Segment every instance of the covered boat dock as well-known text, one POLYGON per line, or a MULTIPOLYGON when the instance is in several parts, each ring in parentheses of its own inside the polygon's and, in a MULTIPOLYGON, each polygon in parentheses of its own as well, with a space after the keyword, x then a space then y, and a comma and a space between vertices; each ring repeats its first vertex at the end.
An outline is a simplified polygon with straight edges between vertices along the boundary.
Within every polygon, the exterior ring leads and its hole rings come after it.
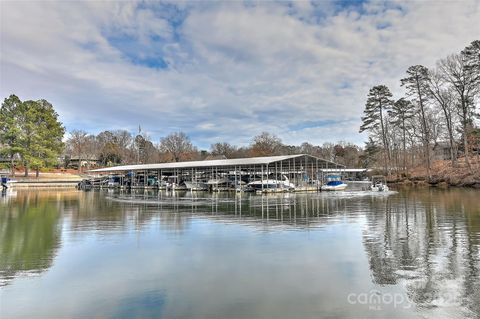
POLYGON ((253 181, 260 181, 273 180, 285 180, 295 185, 295 190, 317 190, 321 185, 325 169, 333 169, 340 170, 345 169, 343 165, 309 155, 303 154, 292 155, 213 160, 131 165, 116 166, 92 170, 90 172, 98 175, 97 178, 109 177, 110 181, 105 185, 100 182, 101 186, 141 188, 150 187, 167 188, 172 185, 178 188, 183 187, 193 190, 203 190, 207 187, 211 190, 242 190, 244 186, 253 181))

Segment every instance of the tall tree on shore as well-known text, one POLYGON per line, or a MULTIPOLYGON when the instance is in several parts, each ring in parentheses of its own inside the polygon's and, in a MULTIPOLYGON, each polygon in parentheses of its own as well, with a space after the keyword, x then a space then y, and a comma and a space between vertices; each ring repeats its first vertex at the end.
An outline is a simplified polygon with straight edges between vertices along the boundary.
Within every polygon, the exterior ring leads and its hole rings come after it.
POLYGON ((174 162, 178 162, 191 156, 196 150, 192 143, 191 144, 189 137, 185 133, 181 132, 174 132, 165 137, 161 139, 160 144, 160 150, 164 152, 169 154, 172 158, 174 162))
POLYGON ((427 68, 421 65, 416 65, 408 68, 406 72, 408 77, 401 79, 401 85, 405 87, 407 91, 407 95, 413 99, 418 108, 422 126, 422 138, 425 160, 427 168, 427 174, 430 178, 430 170, 431 166, 430 159, 430 136, 429 127, 427 121, 427 102, 429 98, 429 72, 427 68))
POLYGON ((225 142, 222 143, 218 142, 220 143, 215 143, 210 146, 210 150, 211 154, 216 156, 221 155, 225 156, 227 158, 233 158, 235 155, 237 151, 237 147, 225 142))
POLYGON ((132 150, 133 138, 129 132, 125 130, 114 130, 112 131, 104 131, 98 134, 96 137, 97 156, 99 161, 104 165, 118 164, 123 163, 134 163, 135 156, 132 150))
POLYGON ((387 136, 387 125, 386 118, 388 110, 390 110, 393 104, 392 94, 387 86, 383 85, 378 85, 371 88, 367 97, 367 101, 365 106, 364 115, 361 119, 363 123, 360 127, 360 133, 366 131, 370 131, 371 133, 375 133, 379 132, 382 142, 384 150, 384 168, 386 173, 389 173, 388 166, 388 162, 390 161, 389 142, 387 136))
POLYGON ((461 52, 466 61, 466 66, 474 75, 475 73, 477 77, 479 76, 480 68, 480 40, 475 40, 469 45, 461 52))
POLYGON ((17 119, 22 107, 22 102, 16 95, 11 95, 4 100, 0 109, 0 155, 7 156, 10 160, 11 175, 15 176, 15 156, 20 153, 21 149, 19 137, 20 135, 20 127, 17 119))
POLYGON ((81 172, 81 164, 83 159, 85 159, 87 151, 89 141, 88 137, 88 133, 82 130, 72 130, 70 133, 70 137, 68 138, 67 143, 70 148, 72 153, 77 157, 78 161, 78 171, 81 172))
POLYGON ((430 82, 429 86, 430 94, 435 102, 435 105, 441 109, 445 123, 445 126, 448 134, 449 142, 450 158, 452 162, 452 166, 455 166, 457 154, 456 149, 456 145, 454 136, 455 122, 454 124, 455 116, 454 111, 455 107, 455 103, 454 94, 453 90, 451 86, 447 86, 444 81, 441 74, 437 71, 432 71, 429 76, 430 82))
POLYGON ((273 134, 267 132, 263 132, 253 138, 253 142, 251 146, 251 151, 253 156, 268 156, 277 155, 280 150, 282 146, 282 142, 280 138, 273 134))
POLYGON ((21 121, 20 143, 22 148, 20 153, 25 166, 25 176, 28 176, 28 170, 30 167, 36 169, 36 176, 38 177, 40 168, 51 165, 57 161, 60 153, 62 152, 64 145, 62 141, 65 131, 65 129, 62 124, 58 119, 58 115, 51 104, 45 100, 37 101, 26 101, 22 103, 22 113, 20 117, 21 121))
POLYGON ((469 148, 468 137, 473 128, 473 119, 476 113, 475 106, 475 97, 479 94, 480 86, 480 46, 479 41, 474 41, 471 45, 466 47, 464 51, 460 54, 454 54, 449 56, 445 59, 441 60, 438 65, 444 80, 452 86, 456 94, 457 102, 457 112, 460 118, 462 134, 464 153, 467 166, 471 169, 469 158, 469 148))
POLYGON ((391 110, 389 110, 390 120, 393 125, 397 127, 401 130, 402 137, 403 151, 403 170, 406 171, 406 141, 407 121, 414 116, 414 105, 409 101, 403 98, 398 99, 393 105, 391 110))
POLYGON ((158 160, 158 151, 151 141, 147 134, 143 133, 136 136, 134 140, 135 146, 137 153, 137 164, 140 163, 144 164, 148 163, 152 163, 158 160))

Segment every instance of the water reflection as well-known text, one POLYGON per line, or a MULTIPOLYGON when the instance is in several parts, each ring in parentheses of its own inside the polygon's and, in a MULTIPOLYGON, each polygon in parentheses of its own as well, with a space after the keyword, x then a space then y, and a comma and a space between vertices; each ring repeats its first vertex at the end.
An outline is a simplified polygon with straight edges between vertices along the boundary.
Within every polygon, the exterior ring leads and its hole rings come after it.
POLYGON ((19 313, 15 303, 33 304, 44 291, 39 287, 20 280, 33 273, 45 277, 45 271, 51 269, 51 278, 44 281, 52 292, 52 304, 71 292, 78 298, 79 309, 46 310, 37 317, 70 316, 80 311, 88 318, 94 314, 104 317, 224 317, 230 315, 237 317, 386 317, 445 317, 474 318, 480 316, 480 208, 477 191, 461 190, 405 190, 388 196, 363 193, 335 194, 278 194, 258 195, 246 194, 172 193, 149 191, 122 192, 78 191, 17 192, 0 200, 0 283, 0 299, 7 300, 0 308, 0 314, 30 317, 34 311, 19 313), (372 312, 366 305, 350 305, 345 297, 352 291, 362 292, 372 290, 405 292, 415 309, 384 309, 372 312), (97 302, 93 308, 86 307, 93 299, 97 302), (67 280, 71 286, 60 289, 67 280))
POLYGON ((423 192, 407 191, 400 196, 390 197, 384 205, 376 206, 372 213, 366 215, 367 221, 363 237, 363 241, 369 260, 373 281, 380 285, 392 285, 400 283, 405 287, 409 297, 418 307, 429 308, 438 313, 448 316, 469 317, 479 315, 480 287, 479 273, 480 257, 480 207, 478 199, 478 192, 467 190, 452 190, 446 191, 432 190, 423 192))
POLYGON ((15 205, 0 205, 0 286, 4 285, 20 273, 26 275, 39 273, 51 266, 56 251, 60 245, 61 239, 61 228, 59 223, 63 202, 57 197, 53 199, 45 193, 32 194, 28 193, 15 199, 15 205))
POLYGON ((126 207, 134 207, 142 210, 142 214, 151 217, 153 212, 165 225, 172 226, 179 230, 188 226, 189 218, 206 218, 227 223, 238 223, 256 227, 260 230, 272 231, 279 227, 285 229, 300 230, 313 227, 321 227, 348 218, 359 219, 361 213, 367 212, 373 197, 375 201, 382 202, 389 196, 353 196, 349 194, 292 194, 288 193, 256 195, 248 193, 235 195, 224 193, 179 192, 175 193, 170 193, 150 191, 138 191, 134 192, 111 192, 105 196, 108 201, 122 204, 126 207), (171 214, 178 216, 180 220, 174 219, 171 214))

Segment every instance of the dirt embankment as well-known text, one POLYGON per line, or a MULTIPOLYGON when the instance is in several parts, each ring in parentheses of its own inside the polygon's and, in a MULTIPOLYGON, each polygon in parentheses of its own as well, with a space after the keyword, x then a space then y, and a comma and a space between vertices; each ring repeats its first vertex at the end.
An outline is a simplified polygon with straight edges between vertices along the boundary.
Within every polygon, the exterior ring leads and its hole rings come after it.
POLYGON ((15 176, 13 177, 8 174, 9 177, 12 178, 18 182, 46 182, 69 181, 79 181, 83 179, 81 175, 79 174, 77 170, 70 170, 72 169, 67 170, 63 169, 48 169, 50 170, 40 172, 38 177, 36 176, 36 172, 32 170, 29 172, 28 176, 25 176, 24 171, 18 168, 15 172, 15 176))
POLYGON ((419 167, 409 170, 407 174, 392 176, 388 181, 402 185, 433 186, 446 187, 451 186, 480 188, 480 161, 476 158, 470 158, 471 168, 468 168, 464 158, 460 158, 454 166, 451 161, 435 161, 432 166, 429 178, 426 169, 422 167, 419 167))

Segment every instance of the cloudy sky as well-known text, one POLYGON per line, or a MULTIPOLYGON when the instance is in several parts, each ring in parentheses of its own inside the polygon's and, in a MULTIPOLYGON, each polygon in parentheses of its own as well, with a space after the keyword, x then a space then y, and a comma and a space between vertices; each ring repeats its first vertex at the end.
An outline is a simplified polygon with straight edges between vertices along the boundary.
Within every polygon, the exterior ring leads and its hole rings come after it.
POLYGON ((263 131, 274 133, 286 143, 295 144, 308 141, 314 144, 342 140, 362 144, 366 136, 357 134, 368 88, 381 83, 388 85, 398 98, 403 93, 398 82, 409 65, 420 64, 433 67, 438 59, 459 51, 480 35, 480 0, 448 1, 372 2, 368 1, 220 2, 153 2, 1 1, 0 96, 1 100, 13 93, 23 100, 45 98, 54 105, 68 130, 82 129, 95 133, 108 129, 126 129, 134 133, 140 125, 156 142, 171 131, 185 131, 198 147, 207 148, 212 143, 225 141, 246 146, 253 136, 263 131))

